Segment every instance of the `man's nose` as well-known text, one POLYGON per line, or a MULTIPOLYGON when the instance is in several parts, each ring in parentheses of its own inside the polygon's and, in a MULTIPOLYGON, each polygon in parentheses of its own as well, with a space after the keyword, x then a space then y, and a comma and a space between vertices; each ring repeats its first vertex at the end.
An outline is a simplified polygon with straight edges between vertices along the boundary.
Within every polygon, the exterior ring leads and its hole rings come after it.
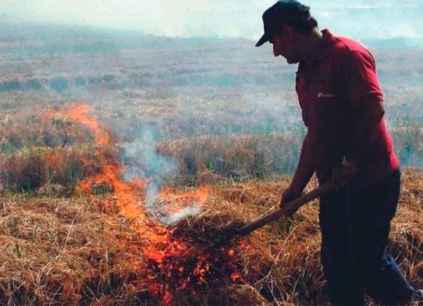
POLYGON ((273 53, 276 58, 279 54, 279 53, 275 45, 273 43, 273 53))

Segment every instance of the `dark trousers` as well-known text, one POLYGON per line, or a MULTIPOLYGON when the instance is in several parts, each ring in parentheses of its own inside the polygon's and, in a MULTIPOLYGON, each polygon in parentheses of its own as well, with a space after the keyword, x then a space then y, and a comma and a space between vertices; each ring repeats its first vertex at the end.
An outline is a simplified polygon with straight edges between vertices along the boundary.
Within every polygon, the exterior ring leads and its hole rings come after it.
POLYGON ((377 303, 384 305, 404 305, 410 297, 414 289, 404 278, 394 260, 386 251, 386 247, 390 230, 390 223, 396 212, 400 190, 400 171, 397 171, 381 182, 357 191, 350 186, 341 189, 321 199, 320 210, 320 222, 322 237, 321 259, 328 286, 330 300, 335 305, 352 305, 356 306, 364 304, 363 296, 365 292, 375 299, 377 303))

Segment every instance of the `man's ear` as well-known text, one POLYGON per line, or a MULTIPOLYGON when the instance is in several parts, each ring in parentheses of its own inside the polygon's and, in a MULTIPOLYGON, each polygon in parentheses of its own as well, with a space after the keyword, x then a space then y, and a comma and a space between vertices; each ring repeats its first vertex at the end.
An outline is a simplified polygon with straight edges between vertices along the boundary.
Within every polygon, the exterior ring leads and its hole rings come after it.
POLYGON ((293 27, 289 25, 282 25, 282 30, 285 36, 290 40, 292 40, 292 39, 296 33, 293 27))

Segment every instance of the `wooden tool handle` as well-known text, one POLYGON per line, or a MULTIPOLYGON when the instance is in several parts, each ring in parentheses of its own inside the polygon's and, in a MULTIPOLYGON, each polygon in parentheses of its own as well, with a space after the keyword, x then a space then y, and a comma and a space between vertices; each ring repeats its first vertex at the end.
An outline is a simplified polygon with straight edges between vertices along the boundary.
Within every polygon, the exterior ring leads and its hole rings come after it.
POLYGON ((247 224, 242 227, 237 231, 237 235, 242 236, 247 235, 253 231, 271 222, 280 218, 285 215, 287 211, 295 211, 302 206, 318 197, 336 189, 338 186, 332 183, 328 183, 322 185, 308 193, 302 196, 295 200, 285 203, 283 208, 280 208, 266 214, 247 224))

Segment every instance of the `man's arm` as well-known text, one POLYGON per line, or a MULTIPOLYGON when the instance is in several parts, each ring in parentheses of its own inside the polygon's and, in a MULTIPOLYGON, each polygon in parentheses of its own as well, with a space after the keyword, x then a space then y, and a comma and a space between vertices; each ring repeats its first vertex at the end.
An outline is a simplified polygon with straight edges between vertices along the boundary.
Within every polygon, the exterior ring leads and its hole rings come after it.
MULTIPOLYGON (((381 99, 377 96, 368 95, 362 97, 360 102, 366 106, 355 111, 356 123, 352 132, 352 139, 358 141, 364 139, 369 139, 370 141, 374 141, 374 139, 377 135, 378 127, 385 113, 381 99)), ((370 148, 363 147, 358 143, 353 145, 355 145, 357 152, 365 152, 370 148)))
POLYGON ((378 127, 385 113, 383 105, 383 95, 377 75, 375 59, 370 52, 352 52, 346 61, 346 66, 348 73, 346 81, 347 85, 346 92, 348 96, 351 107, 352 115, 354 119, 351 137, 352 144, 359 159, 364 154, 369 150, 374 149, 368 146, 362 144, 365 139, 370 143, 374 143, 378 134, 378 127))
POLYGON ((314 172, 314 168, 312 154, 313 138, 312 134, 309 129, 303 141, 299 162, 296 169, 293 179, 289 187, 283 192, 280 204, 282 208, 284 203, 291 201, 297 198, 301 195, 303 190, 307 184, 314 172))

